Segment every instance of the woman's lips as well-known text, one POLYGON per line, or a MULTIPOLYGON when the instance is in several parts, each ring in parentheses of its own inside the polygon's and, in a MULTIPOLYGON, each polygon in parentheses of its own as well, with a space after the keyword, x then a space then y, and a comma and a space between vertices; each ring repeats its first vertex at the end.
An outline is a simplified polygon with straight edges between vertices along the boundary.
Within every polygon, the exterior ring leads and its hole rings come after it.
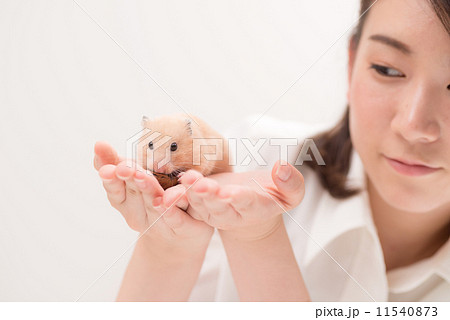
POLYGON ((412 176, 421 176, 425 175, 430 174, 439 170, 441 168, 434 168, 422 165, 410 165, 402 162, 398 160, 385 157, 385 158, 390 165, 398 172, 405 175, 412 176))

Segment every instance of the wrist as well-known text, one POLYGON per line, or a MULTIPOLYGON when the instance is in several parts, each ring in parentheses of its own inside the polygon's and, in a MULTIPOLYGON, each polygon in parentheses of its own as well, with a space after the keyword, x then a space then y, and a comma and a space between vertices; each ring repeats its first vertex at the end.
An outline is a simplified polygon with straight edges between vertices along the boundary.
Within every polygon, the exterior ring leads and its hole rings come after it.
POLYGON ((282 215, 277 215, 271 219, 260 223, 248 226, 227 230, 218 230, 219 234, 223 240, 248 241, 256 241, 265 239, 277 232, 280 228, 284 227, 283 219, 282 215))
POLYGON ((139 242, 144 249, 152 258, 169 263, 176 263, 181 261, 185 262, 188 259, 192 259, 204 257, 205 254, 212 236, 212 232, 210 237, 206 236, 200 239, 168 239, 158 238, 152 235, 140 234, 139 242))
POLYGON ((254 241, 241 241, 249 238, 247 237, 243 238, 240 234, 234 234, 230 238, 230 233, 220 231, 230 267, 239 297, 241 301, 310 301, 309 295, 305 285, 286 230, 283 220, 281 219, 268 230, 267 228, 263 238, 261 233, 258 238, 252 240, 254 241))

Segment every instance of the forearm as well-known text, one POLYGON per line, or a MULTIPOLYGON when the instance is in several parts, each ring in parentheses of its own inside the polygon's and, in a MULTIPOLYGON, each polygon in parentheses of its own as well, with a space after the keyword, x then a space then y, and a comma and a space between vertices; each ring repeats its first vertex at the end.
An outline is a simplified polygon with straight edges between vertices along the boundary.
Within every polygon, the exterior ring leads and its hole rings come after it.
POLYGON ((181 250, 178 248, 168 247, 162 247, 159 243, 155 244, 144 236, 137 241, 133 254, 126 271, 116 301, 187 301, 199 274, 208 244, 204 247, 193 250, 181 250))
POLYGON ((292 249, 284 224, 282 221, 270 232, 266 236, 256 240, 247 240, 229 232, 219 231, 227 254, 228 260, 231 270, 241 301, 310 301, 310 298, 294 255, 292 249))

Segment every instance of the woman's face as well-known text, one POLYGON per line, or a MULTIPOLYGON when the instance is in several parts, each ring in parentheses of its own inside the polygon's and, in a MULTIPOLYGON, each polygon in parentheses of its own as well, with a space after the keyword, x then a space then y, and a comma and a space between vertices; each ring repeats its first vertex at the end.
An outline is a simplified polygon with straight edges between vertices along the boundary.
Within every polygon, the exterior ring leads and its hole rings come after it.
POLYGON ((364 165, 368 179, 384 201, 397 209, 412 212, 427 212, 434 210, 450 209, 450 37, 426 0, 379 0, 369 11, 358 48, 355 54, 350 51, 350 78, 348 96, 350 108, 350 129, 352 142, 364 165), (416 163, 418 162, 437 169, 433 170, 422 167, 414 167, 388 161, 386 157, 416 163))

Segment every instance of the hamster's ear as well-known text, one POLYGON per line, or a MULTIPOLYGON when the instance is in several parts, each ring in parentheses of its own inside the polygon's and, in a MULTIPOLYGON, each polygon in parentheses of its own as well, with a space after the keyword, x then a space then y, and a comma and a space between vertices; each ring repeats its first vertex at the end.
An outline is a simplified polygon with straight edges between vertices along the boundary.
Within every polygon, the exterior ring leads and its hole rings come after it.
POLYGON ((141 121, 141 126, 144 127, 145 127, 147 122, 151 120, 146 116, 144 114, 141 121))
POLYGON ((187 118, 185 119, 186 125, 186 127, 188 132, 191 137, 192 135, 192 130, 191 119, 187 118))

